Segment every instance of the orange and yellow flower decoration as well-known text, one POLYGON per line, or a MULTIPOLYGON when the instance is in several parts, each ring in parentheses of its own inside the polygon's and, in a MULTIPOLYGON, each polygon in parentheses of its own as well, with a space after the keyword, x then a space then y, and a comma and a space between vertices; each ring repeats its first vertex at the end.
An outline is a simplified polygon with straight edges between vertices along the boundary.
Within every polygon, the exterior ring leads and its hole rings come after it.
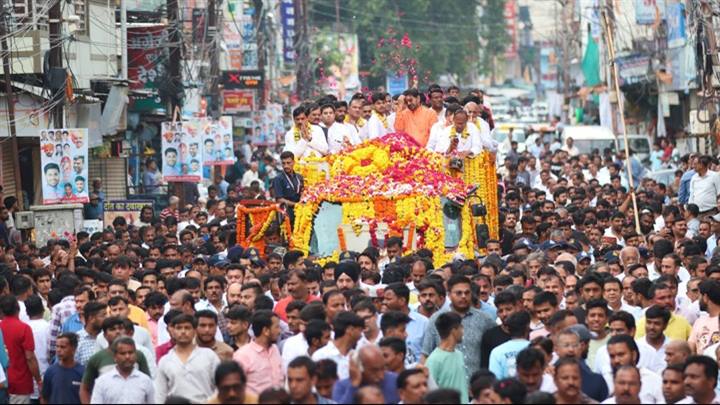
MULTIPOLYGON (((307 182, 301 201, 295 208, 295 224, 292 242, 292 247, 308 253, 314 217, 321 202, 342 203, 342 222, 349 225, 359 234, 364 223, 369 224, 371 230, 376 229, 378 221, 388 224, 390 236, 402 236, 407 229, 417 240, 417 246, 427 248, 432 251, 435 264, 440 265, 452 259, 457 252, 468 258, 473 258, 476 245, 474 226, 481 219, 472 217, 469 204, 464 204, 461 213, 461 239, 458 247, 450 251, 446 250, 441 197, 462 203, 466 200, 468 189, 479 184, 478 194, 488 209, 487 221, 490 228, 491 237, 497 238, 498 224, 497 182, 493 155, 487 152, 466 160, 463 176, 456 178, 449 173, 447 158, 443 155, 429 151, 421 147, 410 137, 404 134, 391 134, 365 142, 324 159, 331 166, 329 179, 315 178, 315 182, 307 182)), ((473 198, 469 203, 478 202, 473 198)))

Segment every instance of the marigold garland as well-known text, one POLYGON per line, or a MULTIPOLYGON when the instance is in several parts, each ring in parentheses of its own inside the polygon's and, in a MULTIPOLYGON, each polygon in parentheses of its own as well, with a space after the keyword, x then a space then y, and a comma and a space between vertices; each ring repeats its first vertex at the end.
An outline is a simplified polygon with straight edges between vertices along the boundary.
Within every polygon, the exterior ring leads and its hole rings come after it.
MULTIPOLYGON (((254 247, 264 254, 264 250, 265 244, 262 238, 264 237, 268 229, 276 218, 281 209, 278 204, 270 203, 263 201, 257 201, 258 204, 266 204, 256 207, 249 207, 239 204, 236 209, 237 226, 236 235, 236 243, 245 248, 254 247), (250 225, 249 232, 247 226, 248 221, 250 225)), ((291 234, 290 223, 286 214, 284 219, 280 225, 281 236, 286 239, 291 234)))
MULTIPOLYGON (((365 126, 366 122, 364 118, 360 117, 359 117, 356 122, 355 125, 359 128, 361 128, 365 126)), ((346 115, 344 121, 342 121, 346 124, 350 123, 350 116, 348 115, 346 115)))
POLYGON ((339 245, 338 243, 340 251, 346 251, 347 249, 347 244, 346 242, 344 230, 340 227, 338 227, 337 230, 339 245))
MULTIPOLYGON (((461 224, 462 235, 458 248, 446 251, 441 196, 457 201, 465 200, 468 188, 479 184, 477 193, 489 211, 485 220, 490 229, 491 237, 497 238, 498 229, 497 206, 497 185, 493 153, 483 151, 480 155, 465 160, 465 170, 459 179, 449 175, 446 157, 419 147, 413 139, 404 134, 390 134, 349 148, 340 153, 322 159, 330 164, 330 178, 307 187, 300 202, 295 209, 295 228, 292 240, 292 247, 308 254, 314 217, 321 203, 325 201, 342 204, 342 222, 351 226, 358 236, 366 223, 376 232, 379 222, 387 223, 389 236, 402 236, 407 229, 408 233, 405 249, 410 250, 414 239, 418 246, 432 250, 435 264, 440 265, 452 259, 458 253, 467 258, 473 258, 476 244, 474 224, 482 222, 482 218, 472 218, 470 204, 477 203, 475 198, 463 206, 461 224)), ((345 234, 338 230, 338 239, 343 250, 345 234)), ((338 256, 340 252, 334 252, 333 257, 338 256)))
POLYGON ((379 114, 376 112, 374 110, 372 114, 383 124, 384 129, 388 129, 388 125, 387 118, 386 116, 382 114, 379 114))
POLYGON ((267 230, 275 219, 276 217, 276 211, 272 211, 268 213, 268 214, 265 220, 261 224, 259 231, 254 229, 257 228, 257 225, 251 228, 248 238, 252 243, 259 241, 263 237, 264 237, 267 230))
POLYGON ((295 166, 295 171, 303 178, 304 186, 307 187, 313 186, 327 180, 326 172, 322 170, 321 165, 326 163, 326 159, 317 157, 313 155, 313 156, 302 158, 295 166))
MULTIPOLYGON (((451 140, 455 138, 457 138, 457 131, 455 126, 454 124, 451 128, 450 133, 450 138, 451 140)), ((465 126, 460 136, 463 139, 467 139, 469 136, 469 132, 467 126, 465 126)))

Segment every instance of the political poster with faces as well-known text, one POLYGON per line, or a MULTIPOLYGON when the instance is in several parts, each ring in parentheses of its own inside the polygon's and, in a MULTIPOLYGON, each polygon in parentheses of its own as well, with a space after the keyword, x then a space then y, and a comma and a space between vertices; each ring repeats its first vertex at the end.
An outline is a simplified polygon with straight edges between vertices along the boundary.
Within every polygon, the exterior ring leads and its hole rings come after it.
POLYGON ((88 158, 88 129, 42 129, 40 133, 41 166, 42 182, 43 204, 47 205, 62 203, 89 203, 88 158))
POLYGON ((201 146, 202 139, 197 122, 191 121, 178 121, 176 122, 164 122, 161 127, 162 137, 162 173, 164 181, 173 182, 201 182, 203 161, 201 146))
POLYGON ((209 166, 217 166, 230 165, 234 164, 235 160, 233 140, 233 126, 232 117, 228 116, 223 116, 218 120, 204 119, 199 122, 203 136, 203 149, 204 165, 209 166))

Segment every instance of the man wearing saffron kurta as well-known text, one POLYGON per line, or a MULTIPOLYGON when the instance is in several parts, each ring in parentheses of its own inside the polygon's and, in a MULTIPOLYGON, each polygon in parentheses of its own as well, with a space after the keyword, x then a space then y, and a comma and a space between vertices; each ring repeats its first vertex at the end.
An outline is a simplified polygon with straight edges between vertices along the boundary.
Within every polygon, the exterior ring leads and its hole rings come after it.
POLYGON ((398 132, 404 132, 411 136, 420 146, 425 147, 428 141, 431 128, 437 121, 437 115, 435 111, 420 104, 420 95, 417 89, 408 89, 403 93, 406 109, 398 112, 395 121, 395 130, 398 132))

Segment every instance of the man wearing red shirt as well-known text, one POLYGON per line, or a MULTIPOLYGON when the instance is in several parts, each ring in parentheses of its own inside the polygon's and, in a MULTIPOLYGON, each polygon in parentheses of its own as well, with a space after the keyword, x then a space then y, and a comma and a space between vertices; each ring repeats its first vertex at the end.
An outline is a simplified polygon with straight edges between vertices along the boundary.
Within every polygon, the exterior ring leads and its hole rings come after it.
POLYGON ((286 283, 288 294, 288 296, 280 300, 275 307, 275 314, 283 320, 287 322, 287 312, 286 310, 289 303, 294 300, 299 300, 307 303, 318 300, 320 298, 310 294, 307 287, 308 280, 305 272, 301 270, 292 270, 288 275, 288 279, 286 283))
POLYGON ((25 323, 18 319, 19 305, 16 297, 9 295, 0 298, 0 310, 5 317, 0 323, 0 327, 6 346, 10 362, 8 370, 8 391, 10 395, 10 402, 15 404, 30 403, 30 396, 33 392, 33 380, 42 388, 42 382, 37 359, 34 352, 35 347, 32 329, 25 323))

